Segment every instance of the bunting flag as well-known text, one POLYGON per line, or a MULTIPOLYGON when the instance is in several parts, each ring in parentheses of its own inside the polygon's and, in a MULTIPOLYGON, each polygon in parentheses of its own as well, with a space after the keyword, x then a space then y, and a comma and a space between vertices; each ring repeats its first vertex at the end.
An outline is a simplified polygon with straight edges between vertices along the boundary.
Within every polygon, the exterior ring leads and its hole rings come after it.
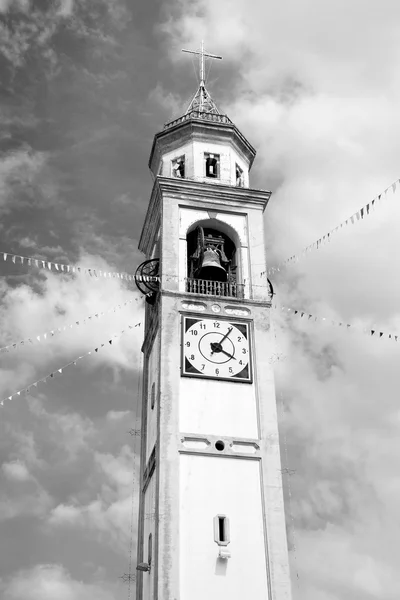
MULTIPOLYGON (((40 379, 32 383, 28 386, 0 400, 0 406, 4 406, 4 402, 8 400, 11 401, 15 397, 25 393, 30 393, 32 388, 37 388, 40 383, 45 383, 59 374, 63 374, 66 369, 77 364, 77 362, 88 356, 98 353, 102 348, 108 345, 112 345, 114 341, 119 341, 120 337, 128 331, 125 329, 118 334, 113 335, 110 339, 103 343, 102 343, 93 350, 87 352, 52 372, 40 379)), ((141 326, 142 322, 139 322, 134 325, 127 325, 128 329, 131 330, 141 326)))
MULTIPOLYGON (((361 328, 357 326, 343 322, 339 322, 323 317, 313 315, 305 311, 284 306, 281 306, 280 310, 299 317, 307 321, 320 321, 330 325, 340 327, 345 330, 357 332, 365 334, 370 337, 391 339, 397 342, 399 336, 398 334, 382 332, 377 328, 361 328)), ((277 309, 277 305, 274 305, 273 309, 277 309)))
POLYGON ((0 353, 4 353, 19 349, 22 346, 26 346, 26 345, 44 341, 67 330, 87 323, 100 318, 110 313, 121 309, 135 301, 137 302, 139 298, 136 298, 111 308, 104 312, 99 312, 76 321, 67 325, 62 326, 36 336, 12 343, 0 348, 0 353))
MULTIPOLYGON (((297 262, 309 252, 313 250, 318 249, 323 245, 331 241, 333 235, 335 234, 344 227, 348 225, 364 219, 367 216, 375 209, 379 202, 385 198, 389 190, 392 190, 393 194, 395 193, 397 186, 400 182, 399 178, 370 202, 355 213, 346 219, 333 229, 313 243, 302 250, 297 254, 291 256, 276 266, 267 269, 266 274, 270 275, 280 271, 290 264, 297 262)), ((265 271, 261 275, 265 275, 265 271)))
POLYGON ((15 264, 25 264, 29 266, 62 272, 69 273, 81 273, 98 278, 118 278, 134 282, 135 276, 127 273, 114 272, 110 272, 98 269, 81 267, 70 264, 63 264, 36 258, 17 255, 8 252, 0 251, 0 257, 2 256, 4 261, 10 260, 15 264))

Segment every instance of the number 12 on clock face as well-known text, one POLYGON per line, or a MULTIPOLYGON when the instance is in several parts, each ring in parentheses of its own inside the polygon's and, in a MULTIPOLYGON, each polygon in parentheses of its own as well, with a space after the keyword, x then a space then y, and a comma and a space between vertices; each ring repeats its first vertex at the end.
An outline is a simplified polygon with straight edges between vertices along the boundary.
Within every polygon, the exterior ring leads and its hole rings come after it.
POLYGON ((221 319, 205 318, 201 319, 183 316, 182 321, 182 376, 199 377, 252 383, 250 331, 249 324, 245 322, 231 321, 221 319))

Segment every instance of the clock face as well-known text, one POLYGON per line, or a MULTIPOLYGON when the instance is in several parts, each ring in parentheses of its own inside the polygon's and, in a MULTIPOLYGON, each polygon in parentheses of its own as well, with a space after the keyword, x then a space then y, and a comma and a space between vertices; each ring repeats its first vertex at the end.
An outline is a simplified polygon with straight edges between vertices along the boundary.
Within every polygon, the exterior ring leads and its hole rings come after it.
POLYGON ((201 319, 184 316, 183 321, 183 330, 182 375, 246 382, 251 383, 251 353, 248 323, 208 318, 201 319))

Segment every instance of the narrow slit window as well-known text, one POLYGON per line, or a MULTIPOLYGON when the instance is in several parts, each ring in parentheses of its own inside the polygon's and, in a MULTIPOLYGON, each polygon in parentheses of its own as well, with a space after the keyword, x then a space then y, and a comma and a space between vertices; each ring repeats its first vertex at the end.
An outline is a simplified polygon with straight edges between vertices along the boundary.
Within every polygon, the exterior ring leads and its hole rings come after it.
POLYGON ((150 533, 148 539, 148 563, 149 567, 151 566, 152 562, 152 533, 150 533))
POLYGON ((243 171, 240 166, 236 164, 235 172, 236 180, 236 186, 239 187, 243 187, 244 185, 244 180, 243 171))
POLYGON ((226 540, 225 517, 220 517, 218 518, 219 530, 219 538, 221 542, 225 542, 226 540))
POLYGON ((214 517, 214 540, 217 544, 221 546, 227 546, 230 542, 230 531, 229 520, 226 515, 218 515, 214 517))
POLYGON ((205 153, 205 171, 206 177, 213 178, 219 178, 220 174, 220 156, 216 154, 205 153))
POLYGON ((155 399, 156 395, 155 386, 155 382, 153 382, 151 389, 151 408, 153 411, 155 404, 155 399))
POLYGON ((185 176, 185 156, 180 156, 172 161, 172 176, 176 178, 184 178, 185 176))

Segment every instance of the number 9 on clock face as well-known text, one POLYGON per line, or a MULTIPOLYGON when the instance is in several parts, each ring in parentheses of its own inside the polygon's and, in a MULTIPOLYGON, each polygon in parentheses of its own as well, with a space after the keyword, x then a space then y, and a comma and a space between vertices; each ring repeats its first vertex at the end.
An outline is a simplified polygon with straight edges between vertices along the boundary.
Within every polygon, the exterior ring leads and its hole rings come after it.
POLYGON ((252 383, 250 334, 249 323, 229 320, 206 318, 201 319, 183 316, 182 321, 182 376, 199 377, 252 383))

